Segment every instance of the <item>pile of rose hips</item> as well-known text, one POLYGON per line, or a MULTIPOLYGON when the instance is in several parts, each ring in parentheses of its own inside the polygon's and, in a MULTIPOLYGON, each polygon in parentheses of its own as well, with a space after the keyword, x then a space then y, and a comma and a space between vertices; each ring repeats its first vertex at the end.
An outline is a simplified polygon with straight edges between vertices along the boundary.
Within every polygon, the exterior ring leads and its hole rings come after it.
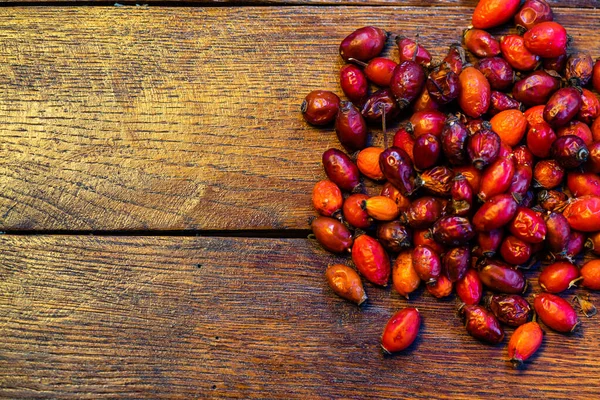
MULTIPOLYGON (((340 70, 340 85, 349 102, 328 91, 312 91, 300 107, 306 122, 319 126, 334 123, 337 136, 346 152, 332 148, 323 153, 323 166, 328 179, 315 184, 311 202, 320 215, 311 222, 314 236, 324 249, 334 253, 351 252, 354 268, 340 264, 328 266, 325 277, 335 293, 360 305, 367 299, 360 276, 375 285, 386 286, 391 275, 394 289, 406 298, 424 282, 428 292, 441 299, 455 291, 462 302, 460 310, 469 334, 486 343, 500 343, 504 337, 503 325, 517 327, 508 344, 509 359, 518 364, 532 355, 542 343, 542 330, 533 317, 532 307, 522 296, 528 284, 521 269, 544 264, 538 279, 543 292, 535 295, 533 310, 547 327, 568 334, 580 323, 573 305, 557 295, 577 284, 592 290, 600 290, 600 261, 583 255, 600 254, 600 104, 600 60, 594 62, 588 53, 567 54, 569 38, 563 26, 553 20, 552 10, 545 0, 480 0, 474 12, 471 27, 464 32, 463 45, 478 61, 467 65, 462 45, 452 45, 442 61, 434 66, 430 53, 411 38, 394 37, 399 50, 399 63, 380 56, 390 36, 385 30, 370 26, 356 30, 342 41, 339 54, 347 63, 340 70), (368 146, 368 122, 386 124, 408 117, 408 122, 401 124, 389 148, 368 146), (508 34, 498 39, 485 30, 513 20, 522 35, 508 34), (364 195, 363 178, 382 184, 380 195, 364 195), (484 288, 492 292, 480 306, 484 288), (369 95, 370 84, 380 88, 369 95)), ((421 317, 417 309, 409 306, 393 315, 384 329, 381 341, 386 353, 406 349, 418 335, 421 317)), ((584 313, 594 309, 590 302, 577 296, 584 313)))

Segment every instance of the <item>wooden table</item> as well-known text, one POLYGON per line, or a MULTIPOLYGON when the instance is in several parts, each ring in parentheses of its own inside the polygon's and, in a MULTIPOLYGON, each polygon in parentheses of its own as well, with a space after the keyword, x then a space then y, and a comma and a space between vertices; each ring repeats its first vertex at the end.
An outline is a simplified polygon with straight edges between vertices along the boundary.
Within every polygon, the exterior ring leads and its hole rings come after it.
MULTIPOLYGON (((408 302, 393 291, 367 285, 369 303, 360 309, 334 296, 322 276, 326 265, 339 260, 307 239, 311 188, 324 174, 319 160, 324 150, 338 143, 331 129, 312 128, 303 122, 298 106, 308 91, 321 88, 339 91, 337 47, 342 38, 358 27, 371 24, 412 37, 416 35, 438 58, 468 23, 476 1, 339 1, 299 0, 198 3, 165 2, 125 6, 74 0, 57 4, 20 2, 0 9, 0 231, 0 357, 0 396, 4 398, 389 398, 600 398, 600 318, 584 319, 580 332, 566 336, 548 330, 540 353, 518 371, 508 365, 505 345, 485 346, 468 336, 456 315, 457 299, 438 301, 422 290, 408 302), (420 308, 424 321, 418 342, 402 355, 384 356, 378 346, 382 328, 391 314, 409 303, 420 308)), ((567 27, 576 47, 600 56, 598 0, 554 1, 556 19, 567 27)), ((533 278, 530 298, 539 288, 533 278)))

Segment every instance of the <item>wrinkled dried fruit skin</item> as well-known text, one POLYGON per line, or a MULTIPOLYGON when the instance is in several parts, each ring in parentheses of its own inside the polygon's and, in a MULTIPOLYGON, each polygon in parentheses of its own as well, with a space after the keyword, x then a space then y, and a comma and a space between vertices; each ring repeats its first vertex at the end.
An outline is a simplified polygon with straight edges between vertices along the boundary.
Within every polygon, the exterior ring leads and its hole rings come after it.
POLYGON ((457 166, 453 167, 455 174, 460 174, 464 176, 467 180, 473 191, 473 193, 477 193, 480 188, 481 174, 480 170, 479 170, 472 165, 466 165, 464 166, 457 166))
POLYGON ((413 103, 412 106, 412 111, 415 112, 433 110, 438 110, 441 106, 435 102, 430 96, 428 91, 426 87, 421 91, 421 93, 413 103))
POLYGON ((368 299, 365 292, 359 276, 352 268, 342 264, 336 264, 328 267, 325 274, 328 284, 335 293, 341 297, 359 305, 368 299))
POLYGON ((341 101, 335 124, 335 130, 339 141, 350 153, 365 148, 367 144, 368 135, 366 122, 358 108, 356 108, 351 102, 341 101))
POLYGON ((406 221, 413 229, 422 229, 431 227, 442 215, 443 210, 441 202, 437 198, 429 196, 425 196, 417 199, 412 202, 405 214, 406 221))
POLYGON ((558 332, 567 333, 573 331, 578 324, 577 314, 571 305, 565 300, 551 293, 540 293, 534 297, 534 308, 536 313, 543 323, 550 328, 558 332))
POLYGON ((547 231, 546 224, 542 216, 533 210, 525 207, 518 207, 517 211, 515 216, 508 226, 510 233, 514 236, 526 242, 534 244, 543 242, 545 239, 547 231))
POLYGON ((544 120, 551 125, 556 127, 564 125, 574 118, 580 110, 582 103, 581 95, 580 91, 572 87, 567 87, 558 90, 549 99, 544 109, 544 120))
POLYGON ((321 180, 313 187, 312 196, 312 204, 319 214, 326 216, 330 216, 337 211, 342 208, 343 200, 341 191, 336 184, 328 180, 321 180))
POLYGON ((543 331, 537 322, 532 321, 518 327, 514 332, 509 341, 508 346, 508 356, 511 362, 518 366, 528 359, 538 350, 542 343, 543 337, 543 331))
POLYGON ((526 77, 516 82, 513 87, 512 92, 514 98, 527 106, 532 106, 546 104, 552 94, 560 88, 560 80, 541 69, 533 72, 526 77))
POLYGON ((426 290, 436 298, 442 298, 447 297, 452 294, 453 284, 448 277, 444 275, 440 275, 437 279, 435 283, 429 284, 426 285, 426 290))
POLYGON ((516 169, 515 164, 512 157, 502 158, 499 157, 493 162, 483 171, 480 188, 478 195, 479 199, 485 201, 490 198, 499 194, 505 193, 511 185, 516 169))
POLYGON ((500 247, 500 254, 503 260, 512 265, 524 265, 530 258, 532 253, 532 249, 530 244, 512 235, 507 235, 504 239, 500 247))
POLYGON ((468 161, 466 149, 466 143, 468 136, 468 132, 465 126, 458 119, 449 119, 446 123, 441 134, 441 143, 443 152, 451 165, 463 165, 468 161))
POLYGON ((565 172, 564 168, 555 160, 551 159, 546 160, 542 160, 537 163, 534 168, 534 179, 537 184, 545 189, 552 189, 559 186, 563 179, 565 172))
POLYGON ((583 140, 586 146, 592 145, 593 141, 593 135, 589 127, 584 123, 580 121, 572 120, 563 126, 558 128, 556 132, 558 137, 573 135, 577 136, 583 140))
POLYGON ((540 61, 540 57, 537 55, 529 51, 525 46, 523 37, 516 35, 507 35, 500 38, 501 51, 503 56, 512 68, 522 71, 530 71, 536 68, 540 61))
POLYGON ((380 154, 380 167, 386 179, 397 188, 398 188, 403 195, 410 195, 415 189, 415 174, 412 161, 405 151, 397 147, 392 146, 380 154))
POLYGON ((514 197, 518 199, 522 199, 526 196, 529 189, 531 185, 533 178, 533 172, 532 168, 528 165, 519 165, 517 164, 513 178, 511 183, 506 193, 511 193, 514 197))
POLYGON ((513 18, 520 6, 520 0, 480 0, 477 5, 473 13, 472 20, 472 24, 475 28, 482 29, 486 29, 501 25, 509 21, 513 18))
POLYGON ((456 215, 463 216, 468 215, 471 210, 473 202, 473 191, 470 185, 466 179, 462 174, 457 174, 453 180, 453 181, 450 193, 452 199, 451 202, 451 212, 456 215))
POLYGON ((465 114, 473 118, 478 118, 487 111, 490 103, 491 89, 489 83, 483 74, 477 69, 473 67, 468 67, 463 69, 459 77, 460 92, 458 98, 459 105, 465 114))
POLYGON ((567 173, 567 186, 570 192, 576 197, 587 195, 591 195, 600 196, 600 178, 597 174, 593 173, 581 173, 574 171, 570 171, 572 172, 567 173))
POLYGON ((557 57, 566 54, 567 42, 568 40, 566 31, 563 26, 553 21, 546 21, 535 25, 525 33, 523 37, 526 48, 532 53, 545 58, 557 57))
POLYGON ((413 135, 417 138, 422 135, 431 134, 439 138, 445 125, 446 115, 440 111, 434 110, 417 112, 413 113, 409 120, 411 124, 413 135))
POLYGON ((474 237, 475 233, 472 225, 468 218, 457 216, 443 216, 433 226, 432 230, 434 238, 437 242, 447 246, 459 246, 467 244, 468 241, 474 237))
POLYGON ((391 183, 387 182, 383 186, 380 195, 388 197, 394 200, 398 206, 398 207, 401 212, 405 212, 409 207, 411 202, 410 199, 402 195, 398 189, 394 187, 391 183))
POLYGON ((399 252, 410 247, 412 243, 412 232, 398 221, 391 221, 381 224, 379 224, 377 228, 377 238, 386 250, 395 253, 399 252))
POLYGON ((565 69, 565 78, 569 81, 576 83, 579 86, 585 86, 590 80, 592 76, 593 66, 593 60, 589 53, 579 52, 581 53, 572 54, 568 57, 565 69))
POLYGON ((384 149, 377 147, 367 147, 359 152, 357 156, 356 164, 358 168, 361 173, 369 178, 377 181, 382 180, 384 176, 379 164, 379 158, 384 149))
POLYGON ((562 214, 555 212, 548 212, 544 217, 545 222, 547 229, 546 239, 545 243, 549 250, 554 253, 560 253, 565 251, 568 244, 570 233, 570 227, 567 218, 562 214))
POLYGON ((326 250, 336 253, 340 253, 348 250, 353 243, 353 239, 352 234, 349 229, 344 226, 341 222, 336 219, 330 217, 320 216, 313 220, 311 227, 316 239, 322 246, 326 250))
POLYGON ((508 89, 512 85, 514 78, 514 71, 510 64, 504 59, 500 57, 489 57, 491 58, 486 58, 479 61, 477 67, 487 79, 490 85, 491 89, 500 91, 508 89))
POLYGON ((493 257, 498 250, 503 240, 504 236, 504 230, 499 228, 485 232, 478 232, 476 237, 478 245, 483 256, 488 258, 493 257))
POLYGON ((374 196, 369 198, 362 203, 361 207, 363 207, 371 217, 379 221, 391 221, 396 219, 399 215, 399 210, 395 201, 385 196, 374 196))
POLYGON ((542 207, 545 211, 556 211, 568 198, 566 194, 562 192, 555 190, 543 190, 538 193, 538 205, 542 207))
POLYGON ((457 295, 461 300, 464 303, 468 305, 475 305, 479 303, 482 297, 483 291, 483 287, 476 270, 472 269, 468 269, 464 276, 456 282, 456 291, 457 295))
POLYGON ((371 283, 382 286, 387 286, 391 271, 389 258, 385 250, 377 240, 365 234, 357 237, 354 241, 352 248, 352 259, 359 273, 371 283))
POLYGON ((573 199, 568 205, 563 212, 564 217, 567 219, 568 223, 572 229, 584 232, 594 232, 599 230, 600 224, 600 196, 596 196, 588 195, 573 199))
POLYGON ((509 294, 522 294, 526 288, 526 280, 523 274, 518 270, 513 268, 507 264, 496 260, 482 259, 478 266, 479 266, 478 274, 484 286, 495 292, 509 294))
POLYGON ((563 167, 566 168, 576 168, 585 162, 589 155, 589 151, 583 140, 579 137, 574 135, 567 135, 565 136, 559 137, 552 143, 550 155, 563 167))
POLYGON ((441 145, 437 137, 432 134, 425 134, 416 138, 414 147, 413 148, 414 166, 419 170, 430 168, 437 164, 439 158, 441 153, 441 145))
POLYGON ((400 62, 407 61, 414 61, 423 66, 428 67, 431 61, 431 55, 424 47, 413 40, 409 38, 405 37, 397 37, 395 41, 398 46, 399 52, 399 58, 400 62))
POLYGON ((365 62, 366 62, 379 55, 383 49, 388 35, 384 30, 372 26, 368 26, 356 30, 346 37, 341 43, 339 50, 341 56, 346 62, 350 57, 365 62))
POLYGON ((490 99, 490 106, 487 111, 490 116, 494 116, 503 111, 510 110, 519 110, 521 106, 521 103, 504 93, 496 91, 492 91, 490 99))
POLYGON ((455 247, 445 252, 442 258, 442 262, 443 270, 445 274, 451 282, 455 282, 463 278, 467 272, 469 268, 471 260, 471 252, 469 246, 463 246, 461 247, 455 247))
POLYGON ((417 179, 417 185, 423 188, 430 193, 434 195, 445 196, 449 195, 451 189, 454 176, 454 172, 450 168, 443 166, 438 166, 421 173, 417 179))
POLYGON ((529 126, 535 125, 540 123, 545 122, 543 118, 543 111, 545 107, 545 105, 537 105, 539 106, 534 106, 527 109, 524 113, 525 116, 527 120, 529 126))
POLYGON ((580 277, 579 269, 572 263, 564 261, 559 261, 545 267, 540 274, 538 278, 539 283, 543 290, 554 294, 559 293, 568 289, 574 285, 576 280, 580 277))
POLYGON ((356 228, 362 229, 366 229, 370 227, 372 223, 372 221, 367 212, 362 206, 363 202, 367 200, 370 196, 358 193, 350 195, 344 202, 342 209, 344 219, 351 225, 356 228))
POLYGON ((458 75, 462 70, 463 66, 466 62, 466 58, 464 50, 459 43, 454 43, 450 45, 447 55, 444 57, 443 62, 453 72, 458 75))
POLYGON ((532 310, 530 305, 522 296, 515 294, 497 294, 489 296, 489 308, 499 321, 511 327, 518 327, 528 322, 532 314, 532 310))
POLYGON ((600 100, 594 93, 587 89, 583 88, 581 96, 582 98, 582 104, 576 118, 581 121, 588 125, 592 124, 593 121, 600 117, 600 100))
POLYGON ((414 269, 412 261, 412 251, 408 250, 400 253, 395 260, 392 272, 392 280, 394 289, 402 296, 408 299, 410 293, 414 292, 419 287, 421 280, 414 269))
POLYGON ((600 173, 600 141, 592 143, 588 148, 590 154, 584 166, 586 172, 596 173, 600 173))
POLYGON ((460 91, 460 87, 459 76, 450 69, 443 65, 434 69, 427 78, 426 84, 426 88, 431 98, 437 103, 442 105, 447 104, 458 98, 460 91))
POLYGON ((600 290, 600 260, 597 259, 586 262, 580 270, 581 275, 583 278, 582 283, 581 283, 583 287, 593 290, 600 290))
POLYGON ((316 90, 309 93, 306 97, 301 106, 301 111, 304 119, 312 125, 321 126, 327 125, 334 121, 338 112, 340 100, 338 96, 331 91, 316 90))
POLYGON ((526 0, 519 11, 517 13, 514 18, 514 24, 528 30, 538 23, 553 20, 553 14, 550 5, 544 0, 526 0))
POLYGON ((340 187, 344 191, 352 192, 360 183, 360 173, 355 163, 343 152, 337 149, 332 148, 327 150, 323 153, 322 160, 323 166, 326 174, 329 179, 340 187))
POLYGON ((489 232, 489 231, 500 228, 510 222, 517 212, 517 203, 511 195, 507 194, 502 194, 493 197, 482 205, 475 214, 472 220, 474 226, 477 231, 489 232))
POLYGON ((550 150, 552 145, 556 139, 557 135, 549 124, 544 121, 531 125, 528 130, 526 138, 527 146, 536 157, 542 158, 546 158, 550 156, 550 150))
POLYGON ((441 274, 441 261, 439 255, 433 251, 433 249, 428 246, 422 245, 414 247, 412 254, 413 266, 420 279, 426 283, 434 283, 441 274))
POLYGON ((411 125, 407 124, 404 126, 400 127, 398 131, 395 134, 393 140, 393 146, 401 149, 406 152, 409 157, 411 161, 415 158, 413 154, 415 140, 412 135, 411 125))
POLYGON ((366 67, 364 68, 364 72, 368 80, 378 86, 383 87, 388 87, 390 83, 394 68, 398 65, 396 62, 390 59, 382 57, 376 57, 369 61, 366 67))
POLYGON ((473 305, 466 305, 460 310, 465 320, 465 326, 468 333, 475 338, 481 341, 491 344, 498 344, 504 339, 504 331, 500 324, 494 315, 481 306, 473 305))
POLYGON ((390 83, 390 87, 401 109, 405 108, 411 103, 420 95, 425 83, 426 77, 424 70, 419 64, 414 61, 408 60, 400 63, 394 70, 390 83))
POLYGON ((381 345, 384 351, 389 354, 390 353, 401 351, 405 349, 411 345, 417 337, 421 323, 421 319, 418 309, 411 307, 407 307, 395 313, 387 323, 382 334, 381 345))
POLYGON ((500 152, 501 140, 497 134, 491 130, 487 129, 481 129, 467 139, 466 148, 469 159, 474 166, 478 169, 481 170, 491 163, 496 160, 500 152))
POLYGON ((340 85, 347 98, 354 103, 361 104, 367 96, 368 90, 368 81, 362 70, 357 66, 350 64, 343 65, 340 70, 340 85))
POLYGON ((413 231, 413 244, 416 248, 416 246, 427 246, 431 248, 436 254, 443 254, 446 248, 436 241, 434 239, 430 229, 418 229, 413 231))
POLYGON ((465 30, 463 34, 463 38, 466 48, 479 58, 497 56, 500 52, 500 44, 491 34, 484 30, 473 28, 465 30))
POLYGON ((367 122, 381 122, 384 114, 385 113, 386 122, 390 122, 396 118, 400 113, 400 109, 390 89, 386 88, 377 91, 367 98, 367 99, 362 107, 361 113, 367 122))

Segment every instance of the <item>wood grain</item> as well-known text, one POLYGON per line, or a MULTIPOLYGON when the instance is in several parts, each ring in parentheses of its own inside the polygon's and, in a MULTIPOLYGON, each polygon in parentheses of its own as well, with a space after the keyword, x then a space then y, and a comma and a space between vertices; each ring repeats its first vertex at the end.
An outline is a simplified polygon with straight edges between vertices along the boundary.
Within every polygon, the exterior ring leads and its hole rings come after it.
MULTIPOLYGON (((420 33, 421 43, 438 55, 459 36, 470 7, 240 7, 226 8, 60 7, 0 8, 0 47, 3 60, 0 69, 0 230, 305 229, 312 212, 308 197, 314 183, 324 177, 319 160, 323 151, 339 144, 331 129, 316 129, 305 124, 299 112, 299 104, 310 90, 324 88, 340 92, 337 77, 340 61, 337 53, 340 40, 357 27, 372 24, 410 36, 420 33)), ((600 18, 600 10, 569 10, 556 16, 568 28, 577 47, 600 56, 600 43, 590 29, 600 18)), ((373 128, 375 140, 379 140, 379 128, 373 128)))
MULTIPOLYGON (((596 381, 600 368, 600 318, 583 319, 582 331, 570 336, 546 330, 543 348, 523 369, 515 370, 508 364, 505 345, 485 346, 467 335, 456 315, 457 300, 437 301, 422 289, 409 303, 391 290, 367 286, 369 304, 361 309, 333 295, 323 279, 325 265, 337 260, 306 240, 163 237, 0 236, 0 330, 4 345, 0 355, 0 397, 7 398, 316 398, 499 398, 598 398, 600 391, 596 381), (388 358, 379 350, 379 336, 391 313, 409 304, 419 307, 424 321, 418 341, 407 352, 388 358)), ((540 290, 534 280, 531 293, 540 290)), ((572 291, 563 296, 570 299, 572 291)))

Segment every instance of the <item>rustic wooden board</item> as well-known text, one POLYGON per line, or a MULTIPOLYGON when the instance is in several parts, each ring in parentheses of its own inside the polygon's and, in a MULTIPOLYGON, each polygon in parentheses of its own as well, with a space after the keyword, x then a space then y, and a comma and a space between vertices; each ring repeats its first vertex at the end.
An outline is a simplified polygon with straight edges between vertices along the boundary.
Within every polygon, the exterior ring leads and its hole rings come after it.
MULTIPOLYGON (((436 301, 424 290, 409 303, 391 290, 366 287, 371 300, 362 310, 332 294, 322 275, 326 265, 337 260, 305 240, 159 237, 27 236, 0 236, 0 335, 4 341, 0 358, 0 397, 11 398, 312 398, 497 398, 598 398, 600 391, 596 378, 600 372, 600 317, 584 319, 582 330, 571 336, 547 331, 541 352, 520 371, 509 366, 505 346, 484 346, 468 336, 455 315, 457 300, 436 301), (418 342, 403 354, 385 358, 379 348, 379 335, 390 314, 408 304, 417 306, 425 319, 418 342)), ((536 281, 530 294, 538 290, 536 281)))
MULTIPOLYGON (((220 8, 62 7, 0 8, 0 181, 0 230, 304 229, 312 212, 308 198, 313 184, 324 176, 320 163, 321 152, 338 143, 331 129, 316 129, 304 123, 298 109, 305 94, 318 87, 339 91, 337 73, 341 64, 337 52, 340 40, 354 29, 371 23, 410 36, 420 33, 422 43, 438 55, 459 36, 472 7, 248 7, 220 8)), ((600 56, 600 42, 590 29, 600 20, 600 10, 573 10, 557 13, 557 19, 566 25, 578 46, 600 56)))

